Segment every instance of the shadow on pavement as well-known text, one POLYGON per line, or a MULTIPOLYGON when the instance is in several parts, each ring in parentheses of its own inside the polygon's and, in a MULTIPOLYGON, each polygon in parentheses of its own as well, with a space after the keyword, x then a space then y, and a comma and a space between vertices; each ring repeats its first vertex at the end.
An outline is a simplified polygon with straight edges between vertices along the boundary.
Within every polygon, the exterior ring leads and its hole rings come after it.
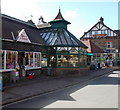
MULTIPOLYGON (((74 92, 79 90, 89 85, 116 85, 120 84, 120 79, 118 77, 118 73, 114 72, 110 73, 109 75, 102 77, 101 77, 97 80, 92 80, 90 84, 90 82, 86 82, 82 84, 79 84, 79 83, 73 86, 66 88, 62 90, 57 90, 57 91, 42 95, 38 97, 28 100, 17 103, 3 108, 2 110, 18 110, 20 109, 25 110, 23 109, 27 110, 25 109, 39 110, 44 107, 52 103, 60 100, 69 101, 77 101, 72 97, 70 95, 71 93, 75 93, 74 92)), ((47 110, 45 107, 44 110, 47 110)), ((117 109, 113 109, 111 110, 115 110, 117 109)), ((105 110, 107 110, 106 108, 105 110)))

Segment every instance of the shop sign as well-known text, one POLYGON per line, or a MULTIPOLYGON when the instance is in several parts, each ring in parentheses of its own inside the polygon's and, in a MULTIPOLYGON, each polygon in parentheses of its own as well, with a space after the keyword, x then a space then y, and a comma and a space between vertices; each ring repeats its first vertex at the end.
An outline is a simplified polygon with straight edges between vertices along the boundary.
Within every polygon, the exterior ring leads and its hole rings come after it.
POLYGON ((17 41, 24 42, 31 43, 31 42, 25 31, 25 29, 22 29, 19 34, 17 40, 17 41))
POLYGON ((98 37, 103 37, 108 35, 106 34, 97 34, 93 35, 93 37, 100 36, 98 37))

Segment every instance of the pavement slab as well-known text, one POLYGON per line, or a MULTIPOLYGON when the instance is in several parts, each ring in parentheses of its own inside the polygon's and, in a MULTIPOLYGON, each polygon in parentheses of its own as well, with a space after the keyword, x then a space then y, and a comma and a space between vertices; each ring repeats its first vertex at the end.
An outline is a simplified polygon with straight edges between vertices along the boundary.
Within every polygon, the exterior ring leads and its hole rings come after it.
POLYGON ((16 84, 11 85, 6 87, 4 91, 3 93, 2 91, 2 103, 3 105, 18 101, 24 99, 34 96, 35 96, 49 92, 64 88, 69 86, 74 85, 78 83, 81 83, 96 77, 98 77, 102 75, 110 72, 119 68, 115 67, 113 68, 108 68, 101 70, 96 70, 90 71, 88 75, 79 77, 65 77, 59 78, 55 77, 47 76, 41 79, 37 78, 38 79, 33 79, 32 81, 24 82, 16 84))

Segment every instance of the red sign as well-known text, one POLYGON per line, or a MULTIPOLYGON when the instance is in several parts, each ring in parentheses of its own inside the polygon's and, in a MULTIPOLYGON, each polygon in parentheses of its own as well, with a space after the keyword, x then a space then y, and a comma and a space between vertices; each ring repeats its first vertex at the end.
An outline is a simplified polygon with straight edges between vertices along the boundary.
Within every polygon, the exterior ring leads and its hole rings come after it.
POLYGON ((100 36, 98 37, 103 37, 108 35, 106 34, 97 34, 93 35, 93 37, 100 36))
POLYGON ((21 35, 20 40, 26 40, 27 42, 28 38, 22 34, 21 35))
POLYGON ((22 29, 19 34, 18 37, 17 41, 23 42, 27 42, 30 43, 31 42, 25 31, 25 29, 22 29))

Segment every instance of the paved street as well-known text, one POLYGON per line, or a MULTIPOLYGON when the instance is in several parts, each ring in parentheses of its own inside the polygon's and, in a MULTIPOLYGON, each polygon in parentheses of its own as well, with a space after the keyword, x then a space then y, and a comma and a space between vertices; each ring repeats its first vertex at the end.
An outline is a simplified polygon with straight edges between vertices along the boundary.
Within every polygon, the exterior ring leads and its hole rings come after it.
POLYGON ((94 80, 87 81, 81 84, 77 84, 73 86, 68 87, 64 89, 59 90, 49 93, 27 100, 12 104, 12 105, 7 106, 7 108, 44 108, 118 108, 118 72, 120 71, 114 71, 106 75, 93 79, 94 80))

